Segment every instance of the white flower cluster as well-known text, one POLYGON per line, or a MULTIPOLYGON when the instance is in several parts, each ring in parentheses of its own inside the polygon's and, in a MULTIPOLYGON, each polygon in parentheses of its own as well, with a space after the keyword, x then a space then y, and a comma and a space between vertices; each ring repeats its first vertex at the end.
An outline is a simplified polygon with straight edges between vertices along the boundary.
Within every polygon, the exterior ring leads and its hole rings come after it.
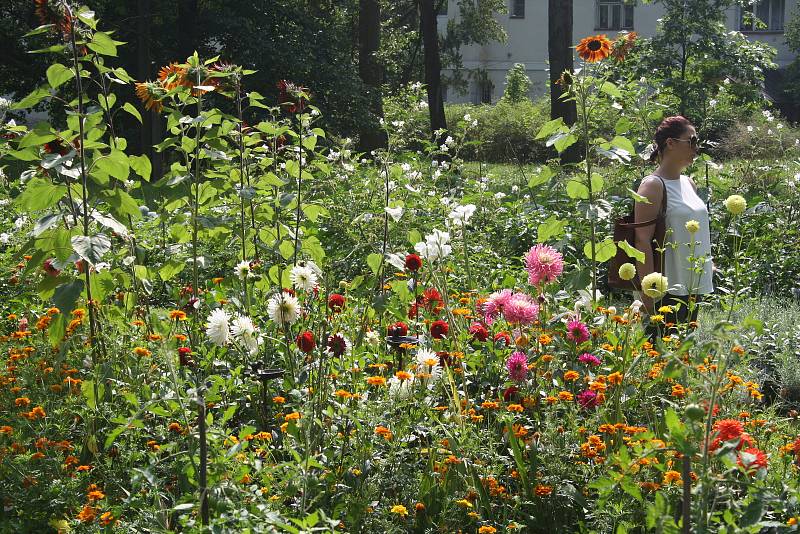
POLYGON ((251 318, 245 315, 237 314, 232 320, 229 314, 221 308, 215 308, 210 314, 207 319, 206 330, 206 335, 212 343, 218 346, 225 346, 232 341, 239 343, 251 356, 258 352, 258 348, 262 343, 262 338, 251 318))
POLYGON ((307 292, 311 291, 318 285, 318 281, 322 274, 318 266, 313 262, 309 261, 302 265, 297 265, 292 268, 289 275, 290 280, 294 288, 300 289, 307 292))
POLYGON ((427 260, 432 262, 446 257, 452 252, 452 248, 449 243, 451 234, 435 229, 432 234, 425 235, 425 240, 414 245, 414 249, 420 256, 427 260))
POLYGON ((451 224, 456 227, 460 227, 465 226, 476 210, 476 206, 472 204, 465 205, 456 205, 449 215, 449 219, 451 220, 451 224))

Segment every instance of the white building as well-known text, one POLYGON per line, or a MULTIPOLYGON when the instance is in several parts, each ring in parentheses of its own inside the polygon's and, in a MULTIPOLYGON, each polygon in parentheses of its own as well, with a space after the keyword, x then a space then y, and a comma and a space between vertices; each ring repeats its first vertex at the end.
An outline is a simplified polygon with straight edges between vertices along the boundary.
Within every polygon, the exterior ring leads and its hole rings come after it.
MULTIPOLYGON (((508 0, 508 13, 495 15, 507 33, 507 43, 496 42, 483 46, 468 46, 461 48, 464 69, 478 70, 486 76, 470 78, 468 92, 461 94, 451 88, 445 91, 445 101, 453 103, 485 103, 497 101, 503 95, 506 73, 516 63, 523 63, 532 82, 531 96, 543 95, 546 91, 548 75, 548 0, 508 0)), ((628 5, 624 0, 573 0, 573 40, 576 44, 583 37, 605 32, 612 39, 622 30, 635 31, 644 38, 655 35, 659 17, 663 17, 663 8, 658 3, 628 5)), ((735 7, 727 10, 727 28, 739 30, 750 38, 765 42, 777 49, 776 64, 786 66, 795 58, 784 42, 784 25, 795 11, 798 0, 757 0, 754 6, 747 8, 735 7), (752 24, 745 24, 753 17, 743 17, 742 10, 750 9, 759 19, 765 21, 768 27, 755 30, 752 24)), ((446 28, 448 18, 458 16, 458 0, 448 0, 447 10, 442 9, 438 19, 439 30, 446 28)))

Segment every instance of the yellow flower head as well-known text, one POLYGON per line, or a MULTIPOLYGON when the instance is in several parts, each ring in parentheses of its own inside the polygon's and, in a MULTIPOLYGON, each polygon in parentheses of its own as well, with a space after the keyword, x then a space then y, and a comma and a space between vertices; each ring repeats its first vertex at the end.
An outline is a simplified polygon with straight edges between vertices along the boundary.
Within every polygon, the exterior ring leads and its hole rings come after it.
POLYGON ((725 207, 730 213, 734 215, 738 215, 744 212, 747 206, 746 201, 742 196, 738 195, 730 195, 723 203, 725 207))
POLYGON ((685 228, 690 234, 694 234, 699 231, 700 225, 699 227, 699 222, 695 220, 690 220, 685 223, 685 228))
POLYGON ((645 276, 642 280, 642 289, 645 294, 653 299, 657 299, 661 297, 666 293, 668 286, 668 279, 660 273, 654 272, 645 276))
POLYGON ((630 263, 625 263, 620 266, 618 273, 619 277, 623 280, 632 280, 636 275, 636 269, 634 265, 630 263))

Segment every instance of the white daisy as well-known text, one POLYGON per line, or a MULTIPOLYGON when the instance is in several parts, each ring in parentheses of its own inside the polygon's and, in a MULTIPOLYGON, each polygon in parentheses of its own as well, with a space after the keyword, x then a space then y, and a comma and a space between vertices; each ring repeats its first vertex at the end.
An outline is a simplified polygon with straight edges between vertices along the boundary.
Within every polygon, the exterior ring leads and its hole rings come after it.
POLYGON ((286 293, 282 292, 273 296, 268 303, 268 312, 271 319, 280 325, 290 325, 297 321, 299 304, 297 298, 286 293))
POLYGON ((439 359, 436 353, 426 348, 422 348, 418 350, 416 357, 417 367, 417 379, 423 382, 428 388, 432 388, 441 378, 443 374, 443 369, 439 362, 439 359))
POLYGON ((379 345, 381 341, 381 337, 377 332, 373 330, 368 330, 365 335, 365 342, 369 345, 375 347, 379 345))
POLYGON ((227 312, 220 308, 218 308, 211 311, 211 312, 207 319, 206 334, 211 342, 218 346, 223 346, 227 344, 229 340, 229 320, 230 318, 227 312))
POLYGON ((235 271, 237 275, 240 279, 243 279, 250 275, 251 270, 250 269, 250 263, 245 260, 236 265, 235 271))
POLYGON ((291 269, 289 277, 294 287, 307 292, 312 291, 317 284, 317 274, 309 266, 296 265, 291 269))

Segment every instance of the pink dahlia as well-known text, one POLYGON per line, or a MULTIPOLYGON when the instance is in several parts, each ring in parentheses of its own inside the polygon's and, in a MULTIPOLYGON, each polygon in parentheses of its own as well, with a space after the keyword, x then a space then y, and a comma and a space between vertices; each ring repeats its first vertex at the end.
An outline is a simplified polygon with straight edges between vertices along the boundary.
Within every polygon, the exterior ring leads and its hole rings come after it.
POLYGON ((528 282, 533 285, 538 286, 542 284, 554 281, 563 271, 563 256, 555 249, 547 245, 540 244, 531 248, 525 257, 525 265, 529 275, 528 282))
POLYGON ((506 362, 506 367, 509 373, 511 379, 515 382, 522 382, 526 379, 528 371, 527 362, 527 358, 525 354, 521 352, 513 352, 506 362))
POLYGON ((588 340, 590 336, 587 326, 579 320, 572 320, 567 325, 567 332, 566 337, 578 345, 588 340))
POLYGON ((597 407, 600 403, 597 393, 591 390, 585 390, 577 395, 576 399, 578 403, 581 407, 585 409, 589 409, 597 407))
POLYGON ((587 365, 596 367, 601 365, 601 361, 599 357, 589 353, 583 353, 578 357, 578 361, 587 365))
POLYGON ((520 293, 514 295, 507 301, 502 310, 504 318, 510 323, 523 325, 533 323, 538 317, 539 306, 527 295, 520 293))
POLYGON ((484 315, 485 321, 487 325, 491 325, 494 320, 503 309, 506 303, 510 300, 513 295, 512 291, 508 289, 501 290, 491 294, 481 307, 481 311, 484 315))

